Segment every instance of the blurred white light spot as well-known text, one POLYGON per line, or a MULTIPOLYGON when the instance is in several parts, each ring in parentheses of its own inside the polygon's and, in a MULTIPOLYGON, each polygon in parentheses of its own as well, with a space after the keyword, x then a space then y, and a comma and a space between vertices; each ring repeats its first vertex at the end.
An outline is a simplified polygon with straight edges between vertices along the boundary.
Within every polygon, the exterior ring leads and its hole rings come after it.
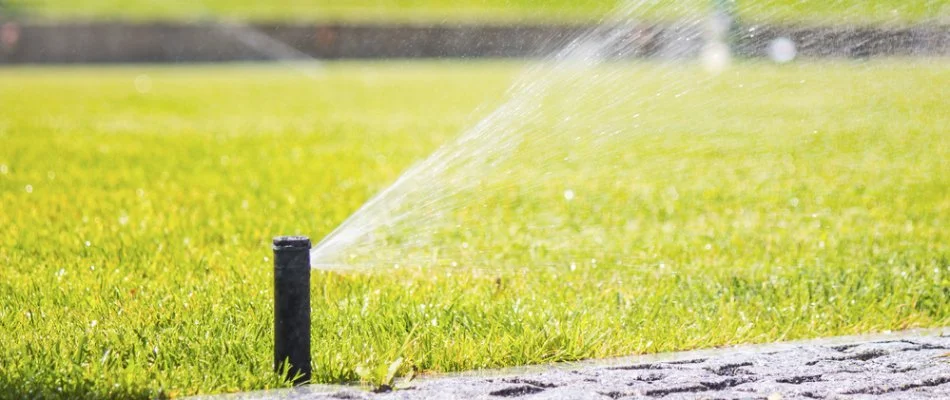
POLYGON ((33 186, 28 184, 28 185, 25 186, 25 189, 26 193, 32 193, 33 191, 33 186))
POLYGON ((772 60, 778 63, 786 63, 795 59, 797 55, 797 51, 795 43, 790 39, 786 37, 780 37, 775 39, 769 44, 768 55, 772 60))
POLYGON ((569 201, 573 200, 575 198, 575 194, 573 190, 569 189, 564 191, 563 195, 566 200, 569 201))
POLYGON ((86 247, 90 247, 91 246, 91 242, 87 240, 87 241, 84 242, 84 243, 86 247))
POLYGON ((151 78, 146 74, 142 74, 137 76, 134 80, 134 86, 137 91, 142 94, 149 93, 151 89, 152 85, 151 78))
POLYGON ((4 174, 5 176, 9 171, 9 169, 7 165, 3 164, 1 165, 0 166, 0 174, 4 174))
POLYGON ((90 323, 90 327, 95 327, 98 323, 98 321, 96 320, 92 320, 90 323))
POLYGON ((717 74, 722 72, 731 65, 731 52, 728 45, 720 41, 715 41, 707 44, 704 48, 701 55, 701 60, 704 68, 710 73, 717 74))

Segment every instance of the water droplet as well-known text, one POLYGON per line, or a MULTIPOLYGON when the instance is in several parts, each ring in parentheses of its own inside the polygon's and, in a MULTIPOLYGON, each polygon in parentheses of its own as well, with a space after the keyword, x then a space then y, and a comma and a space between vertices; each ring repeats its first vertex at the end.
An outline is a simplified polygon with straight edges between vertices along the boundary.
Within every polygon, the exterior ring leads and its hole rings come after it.
POLYGON ((134 80, 134 86, 137 92, 142 94, 149 93, 152 87, 152 84, 150 76, 146 74, 142 74, 137 76, 134 80))
POLYGON ((795 43, 790 39, 785 37, 781 37, 774 40, 769 44, 768 51, 768 55, 775 63, 786 63, 795 59, 797 55, 797 51, 795 43))
POLYGON ((704 47, 701 54, 701 62, 706 71, 713 74, 717 74, 722 72, 731 65, 732 57, 731 52, 727 44, 720 41, 713 41, 704 47))
POLYGON ((572 201, 575 197, 575 194, 573 190, 569 189, 566 189, 563 194, 564 198, 568 201, 572 201))
POLYGON ((667 189, 667 193, 671 199, 675 201, 679 199, 679 194, 677 188, 674 186, 672 186, 667 189))

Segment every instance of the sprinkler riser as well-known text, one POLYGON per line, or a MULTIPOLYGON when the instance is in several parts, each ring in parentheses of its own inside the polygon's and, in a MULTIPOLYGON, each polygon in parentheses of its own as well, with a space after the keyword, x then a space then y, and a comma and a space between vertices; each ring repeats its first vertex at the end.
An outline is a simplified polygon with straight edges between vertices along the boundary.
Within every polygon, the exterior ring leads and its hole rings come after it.
POLYGON ((287 362, 286 376, 288 380, 293 379, 296 385, 310 380, 312 372, 311 362, 310 303, 310 241, 307 237, 290 237, 278 237, 274 239, 274 330, 275 334, 274 347, 274 369, 279 372, 282 365, 287 362))

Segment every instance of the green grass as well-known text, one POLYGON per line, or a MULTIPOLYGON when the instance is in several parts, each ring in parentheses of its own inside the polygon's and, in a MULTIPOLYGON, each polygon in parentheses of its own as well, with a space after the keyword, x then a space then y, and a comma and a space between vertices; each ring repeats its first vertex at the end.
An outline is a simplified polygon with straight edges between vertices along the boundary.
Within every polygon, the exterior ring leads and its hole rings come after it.
MULTIPOLYGON (((315 381, 342 382, 373 378, 372 370, 403 358, 399 371, 452 371, 950 324, 950 141, 945 82, 950 81, 948 61, 895 62, 812 62, 780 67, 755 63, 743 64, 695 88, 695 96, 657 98, 652 106, 661 135, 647 135, 619 155, 628 168, 617 176, 585 164, 571 182, 577 194, 566 229, 526 236, 522 230, 482 232, 514 243, 540 241, 554 249, 604 237, 599 247, 571 252, 577 263, 533 264, 534 257, 556 261, 559 255, 515 258, 523 267, 390 268, 376 274, 315 272, 312 280, 315 381), (708 136, 690 134, 699 126, 708 136)), ((261 66, 25 68, 0 68, 0 397, 158 397, 283 387, 270 368, 272 330, 270 237, 280 234, 324 235, 397 176, 486 111, 469 114, 479 103, 497 101, 521 66, 513 63, 330 63, 314 81, 282 68, 261 66)), ((517 226, 531 206, 499 201, 499 218, 517 226)), ((697 67, 666 67, 666 79, 693 82, 706 77, 697 67)), ((629 64, 632 79, 653 65, 629 64)), ((556 199, 563 187, 546 187, 556 199)), ((644 82, 645 97, 655 89, 644 82)), ((517 257, 516 248, 499 252, 517 257)))
MULTIPOLYGON (((225 0, 177 1, 137 0, 131 3, 117 0, 89 0, 80 2, 60 0, 9 0, 5 3, 17 12, 45 18, 115 18, 147 20, 157 19, 234 18, 258 20, 378 21, 449 22, 482 21, 501 22, 522 20, 575 22, 601 19, 622 2, 617 0, 570 1, 564 0, 537 1, 533 0, 358 0, 354 1, 294 0, 271 1, 225 0)), ((751 20, 820 22, 906 22, 947 19, 950 14, 950 0, 828 0, 738 0, 738 8, 742 17, 751 20)), ((706 13, 713 0, 691 0, 669 1, 647 0, 642 2, 638 15, 651 19, 664 19, 706 13)))

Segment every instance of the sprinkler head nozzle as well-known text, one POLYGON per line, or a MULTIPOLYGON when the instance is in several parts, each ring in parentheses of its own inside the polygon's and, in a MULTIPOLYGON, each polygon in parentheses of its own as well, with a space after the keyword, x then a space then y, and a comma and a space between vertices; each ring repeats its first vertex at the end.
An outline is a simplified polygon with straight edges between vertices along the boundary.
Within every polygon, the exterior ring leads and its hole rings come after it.
POLYGON ((287 250, 296 249, 311 249, 311 242, 309 238, 305 236, 278 236, 273 239, 273 247, 275 251, 287 249, 287 250))

